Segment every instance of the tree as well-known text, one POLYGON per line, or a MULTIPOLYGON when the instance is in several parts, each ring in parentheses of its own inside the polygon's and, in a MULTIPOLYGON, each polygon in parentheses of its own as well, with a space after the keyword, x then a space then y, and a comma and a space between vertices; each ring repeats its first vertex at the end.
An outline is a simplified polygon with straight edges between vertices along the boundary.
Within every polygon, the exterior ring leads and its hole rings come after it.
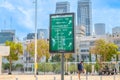
POLYGON ((118 54, 118 46, 113 43, 109 42, 104 41, 106 40, 100 39, 98 40, 96 40, 94 47, 91 48, 90 52, 94 54, 100 55, 100 62, 103 61, 110 61, 113 56, 117 54, 118 54))
POLYGON ((10 46, 10 52, 9 56, 6 57, 9 62, 10 65, 9 70, 9 74, 11 74, 12 64, 12 62, 18 60, 19 56, 19 55, 23 54, 23 48, 21 43, 17 43, 9 41, 8 40, 5 44, 6 46, 10 46))
MULTIPOLYGON (((48 60, 50 56, 49 51, 49 46, 47 41, 45 40, 40 39, 42 40, 37 40, 37 62, 44 56, 46 56, 46 60, 48 60)), ((27 47, 27 51, 33 56, 34 56, 35 48, 34 50, 35 45, 34 42, 32 42, 28 44, 27 47)))
POLYGON ((51 62, 60 62, 61 61, 60 54, 56 54, 52 56, 51 62))

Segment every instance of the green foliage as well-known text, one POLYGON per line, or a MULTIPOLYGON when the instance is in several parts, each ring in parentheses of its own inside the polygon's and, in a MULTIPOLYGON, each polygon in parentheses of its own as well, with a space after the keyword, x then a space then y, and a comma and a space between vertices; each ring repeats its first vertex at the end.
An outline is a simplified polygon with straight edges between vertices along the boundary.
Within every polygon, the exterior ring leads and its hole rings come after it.
POLYGON ((89 55, 89 61, 91 62, 92 61, 91 58, 91 52, 89 55))
POLYGON ((96 54, 101 56, 100 59, 100 61, 110 61, 114 55, 118 54, 118 46, 113 43, 109 42, 104 41, 106 40, 101 39, 99 41, 98 39, 95 43, 95 45, 90 51, 91 53, 96 54))
MULTIPOLYGON (((72 56, 70 56, 68 59, 69 62, 72 62, 76 59, 72 56)), ((77 59, 79 59, 78 57, 77 59)))
POLYGON ((85 68, 86 72, 90 72, 91 74, 92 70, 92 64, 90 64, 84 63, 84 70, 85 68))
MULTIPOLYGON (((2 63, 2 66, 3 70, 8 70, 10 68, 10 64, 8 63, 2 63)), ((12 65, 11 68, 13 71, 15 69, 15 65, 12 65)))
POLYGON ((23 64, 16 64, 15 67, 15 69, 19 69, 23 68, 23 64))
POLYGON ((73 72, 77 72, 77 65, 73 64, 70 64, 68 67, 68 73, 69 71, 72 75, 73 72))
POLYGON ((20 54, 23 54, 23 48, 21 43, 17 43, 9 41, 8 40, 5 44, 6 46, 10 46, 10 52, 9 56, 6 57, 10 64, 9 69, 10 67, 9 72, 11 75, 12 63, 12 62, 18 60, 20 54))
MULTIPOLYGON (((52 56, 51 62, 60 62, 61 60, 61 55, 59 54, 54 54, 56 55, 52 56)), ((64 60, 68 59, 66 60, 69 61, 71 62, 75 60, 73 56, 71 55, 73 54, 70 54, 66 53, 65 55, 65 59, 64 60)))
POLYGON ((43 72, 44 70, 44 65, 43 67, 44 63, 40 63, 39 65, 38 63, 38 71, 39 71, 43 72))
POLYGON ((10 64, 8 63, 2 63, 2 68, 5 70, 9 69, 10 64))
POLYGON ((56 55, 52 56, 52 58, 51 62, 60 62, 61 61, 60 56, 60 54, 54 54, 56 55))
POLYGON ((48 63, 44 64, 45 66, 45 72, 52 72, 53 71, 53 67, 52 64, 48 63))
POLYGON ((54 63, 56 64, 48 63, 41 63, 39 64, 38 65, 38 71, 43 72, 52 72, 59 73, 60 71, 60 66, 61 68, 60 63, 54 63))
POLYGON ((117 53, 116 57, 116 61, 119 61, 119 57, 117 53))
POLYGON ((95 70, 98 72, 100 70, 100 66, 98 62, 96 62, 95 66, 95 70))
MULTIPOLYGON (((49 46, 47 41, 45 40, 44 40, 40 39, 42 40, 37 40, 37 58, 38 62, 41 58, 41 57, 46 56, 46 57, 47 62, 50 56, 49 51, 49 46)), ((36 43, 32 42, 28 44, 27 45, 27 51, 33 56, 34 56, 35 50, 35 44, 36 43)))
POLYGON ((61 67, 60 63, 57 63, 53 65, 54 72, 56 73, 60 73, 61 69, 61 67))
POLYGON ((23 48, 21 43, 17 43, 9 41, 8 40, 5 44, 7 45, 5 46, 10 46, 10 54, 7 58, 8 61, 11 61, 9 60, 13 61, 18 60, 18 56, 23 53, 23 48))

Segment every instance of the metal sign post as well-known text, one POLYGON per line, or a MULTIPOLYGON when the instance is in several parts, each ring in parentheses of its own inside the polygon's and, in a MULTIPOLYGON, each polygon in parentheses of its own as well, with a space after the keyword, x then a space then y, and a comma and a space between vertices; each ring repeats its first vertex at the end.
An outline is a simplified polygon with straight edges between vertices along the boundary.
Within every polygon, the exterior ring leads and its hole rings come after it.
POLYGON ((72 53, 76 52, 73 50, 75 50, 74 45, 74 13, 65 13, 61 14, 51 14, 50 17, 50 39, 49 37, 50 41, 49 43, 50 47, 49 49, 50 53, 60 53, 62 54, 61 63, 61 80, 64 80, 64 53, 72 53))
POLYGON ((64 53, 62 53, 62 57, 61 62, 62 66, 61 64, 61 80, 64 80, 64 53))

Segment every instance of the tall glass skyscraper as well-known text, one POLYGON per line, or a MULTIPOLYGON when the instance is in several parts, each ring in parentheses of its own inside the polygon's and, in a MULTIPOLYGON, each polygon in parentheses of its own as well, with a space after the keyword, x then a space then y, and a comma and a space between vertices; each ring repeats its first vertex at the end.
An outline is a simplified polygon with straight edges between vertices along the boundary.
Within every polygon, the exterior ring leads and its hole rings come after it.
POLYGON ((56 9, 55 13, 65 13, 70 12, 70 3, 66 1, 67 2, 57 2, 56 5, 56 9))
POLYGON ((80 28, 80 26, 85 26, 86 31, 85 29, 86 36, 90 36, 92 31, 90 30, 92 30, 91 25, 92 12, 91 5, 91 1, 89 0, 80 0, 78 1, 77 12, 77 24, 80 28))

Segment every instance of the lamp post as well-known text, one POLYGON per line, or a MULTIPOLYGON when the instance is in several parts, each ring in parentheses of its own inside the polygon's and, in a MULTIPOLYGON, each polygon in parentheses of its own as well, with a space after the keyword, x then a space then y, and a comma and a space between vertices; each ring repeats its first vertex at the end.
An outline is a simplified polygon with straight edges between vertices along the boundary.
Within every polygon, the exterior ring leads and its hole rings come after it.
POLYGON ((34 60, 35 68, 34 73, 36 78, 37 68, 37 0, 35 0, 35 51, 34 60))

